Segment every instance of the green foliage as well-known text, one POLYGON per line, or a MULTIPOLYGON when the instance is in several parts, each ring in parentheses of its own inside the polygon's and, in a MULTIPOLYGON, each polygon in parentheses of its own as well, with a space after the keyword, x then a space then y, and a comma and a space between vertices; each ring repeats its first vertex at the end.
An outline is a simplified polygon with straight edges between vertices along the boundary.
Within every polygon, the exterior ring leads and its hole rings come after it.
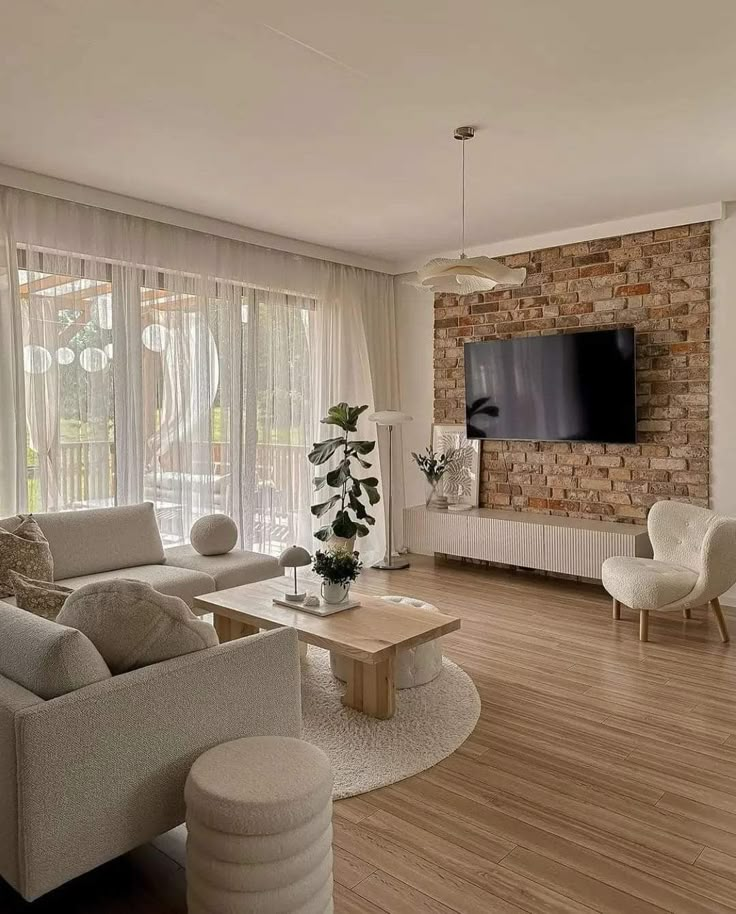
POLYGON ((422 455, 415 452, 411 452, 412 457, 419 468, 429 483, 434 483, 440 480, 445 473, 451 460, 453 459, 455 452, 453 448, 445 453, 438 453, 434 451, 432 447, 427 447, 422 455))
POLYGON ((320 422, 339 428, 345 434, 314 443, 308 458, 313 465, 320 466, 335 458, 339 463, 325 474, 314 477, 315 492, 326 488, 339 490, 326 500, 312 506, 311 511, 314 516, 321 517, 337 507, 332 520, 323 526, 315 533, 315 537, 323 542, 334 536, 347 539, 365 536, 369 533, 369 527, 375 525, 375 518, 368 513, 365 502, 371 507, 380 501, 377 477, 358 477, 353 474, 353 461, 366 470, 372 465, 363 458, 374 450, 376 442, 350 439, 350 433, 356 432, 359 417, 367 409, 367 405, 353 407, 343 402, 329 408, 328 415, 320 422))
POLYGON ((326 581, 337 584, 345 584, 355 581, 362 567, 362 563, 359 558, 359 553, 343 548, 334 548, 325 552, 317 550, 313 562, 312 570, 326 581))

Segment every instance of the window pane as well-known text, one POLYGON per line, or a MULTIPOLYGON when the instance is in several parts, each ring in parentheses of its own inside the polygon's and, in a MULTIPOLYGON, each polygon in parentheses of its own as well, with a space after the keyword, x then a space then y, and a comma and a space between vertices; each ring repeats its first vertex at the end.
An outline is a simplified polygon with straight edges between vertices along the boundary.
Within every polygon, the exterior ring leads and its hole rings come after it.
POLYGON ((219 401, 222 341, 226 333, 227 305, 206 293, 216 291, 197 288, 195 278, 180 274, 146 272, 147 285, 141 287, 141 327, 145 445, 144 496, 154 501, 162 536, 167 543, 186 541, 192 524, 198 517, 218 511, 226 512, 229 472, 223 470, 221 447, 223 436, 221 408, 219 401))
POLYGON ((114 502, 115 485, 114 444, 114 411, 111 288, 109 281, 54 272, 20 269, 19 274, 22 313, 28 442, 28 509, 33 511, 109 505, 114 502))
POLYGON ((249 435, 248 423, 256 425, 255 478, 248 482, 256 488, 252 515, 246 517, 246 523, 253 531, 253 546, 260 551, 277 554, 288 544, 309 541, 311 533, 309 513, 304 509, 310 503, 313 469, 307 460, 313 425, 311 383, 310 326, 314 302, 281 293, 255 291, 250 292, 248 321, 243 323, 243 348, 245 369, 242 373, 246 442, 249 435))

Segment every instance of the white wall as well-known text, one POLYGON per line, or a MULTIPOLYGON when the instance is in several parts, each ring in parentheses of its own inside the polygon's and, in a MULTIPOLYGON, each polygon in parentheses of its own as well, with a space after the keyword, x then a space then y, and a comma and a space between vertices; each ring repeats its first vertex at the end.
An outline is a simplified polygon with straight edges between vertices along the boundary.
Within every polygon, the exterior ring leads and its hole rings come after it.
POLYGON ((433 293, 417 289, 406 284, 407 274, 394 276, 398 342, 400 405, 402 410, 412 415, 414 421, 402 427, 404 470, 405 504, 410 505, 422 504, 424 500, 424 479, 411 458, 411 451, 422 451, 430 443, 433 408, 433 293))
MULTIPOLYGON (((712 507, 718 512, 736 516, 736 203, 728 203, 725 208, 724 219, 712 224, 712 290, 711 313, 711 483, 712 507)), ((722 602, 736 607, 736 586, 727 593, 722 602)))

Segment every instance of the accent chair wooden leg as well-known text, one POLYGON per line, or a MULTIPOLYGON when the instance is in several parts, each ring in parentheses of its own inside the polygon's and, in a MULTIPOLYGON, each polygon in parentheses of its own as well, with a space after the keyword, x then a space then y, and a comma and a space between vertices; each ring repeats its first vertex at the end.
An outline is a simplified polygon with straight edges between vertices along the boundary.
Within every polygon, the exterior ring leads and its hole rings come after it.
POLYGON ((640 610, 640 616, 639 639, 642 642, 648 642, 649 618, 649 610, 640 610))
POLYGON ((714 598, 711 602, 711 606, 714 612, 718 626, 721 639, 723 643, 728 643, 730 638, 725 618, 718 598, 714 598))
POLYGON ((688 607, 682 610, 682 612, 683 618, 687 620, 691 619, 691 611, 688 607))
POLYGON ((619 601, 614 598, 613 600, 612 613, 612 618, 616 621, 620 620, 621 616, 621 605, 619 601))

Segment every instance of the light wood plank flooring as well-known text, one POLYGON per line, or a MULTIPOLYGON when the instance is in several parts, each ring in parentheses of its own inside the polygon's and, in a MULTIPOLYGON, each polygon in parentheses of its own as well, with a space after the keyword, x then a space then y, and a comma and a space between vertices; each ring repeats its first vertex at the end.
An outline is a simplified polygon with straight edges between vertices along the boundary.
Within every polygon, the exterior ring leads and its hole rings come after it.
MULTIPOLYGON (((472 676, 482 697, 482 716, 474 733, 460 750, 433 769, 393 786, 335 804, 336 914, 631 914, 736 912, 736 646, 721 645, 714 619, 697 610, 688 622, 676 614, 651 618, 650 643, 639 643, 637 616, 624 608, 621 622, 612 622, 608 597, 598 587, 415 558, 410 570, 391 573, 364 571, 360 588, 378 594, 392 592, 420 597, 463 617, 463 630, 446 638, 446 652, 472 676)), ((183 830, 178 830, 28 906, 6 887, 0 888, 0 911, 126 912, 130 914, 184 914, 183 830)))

